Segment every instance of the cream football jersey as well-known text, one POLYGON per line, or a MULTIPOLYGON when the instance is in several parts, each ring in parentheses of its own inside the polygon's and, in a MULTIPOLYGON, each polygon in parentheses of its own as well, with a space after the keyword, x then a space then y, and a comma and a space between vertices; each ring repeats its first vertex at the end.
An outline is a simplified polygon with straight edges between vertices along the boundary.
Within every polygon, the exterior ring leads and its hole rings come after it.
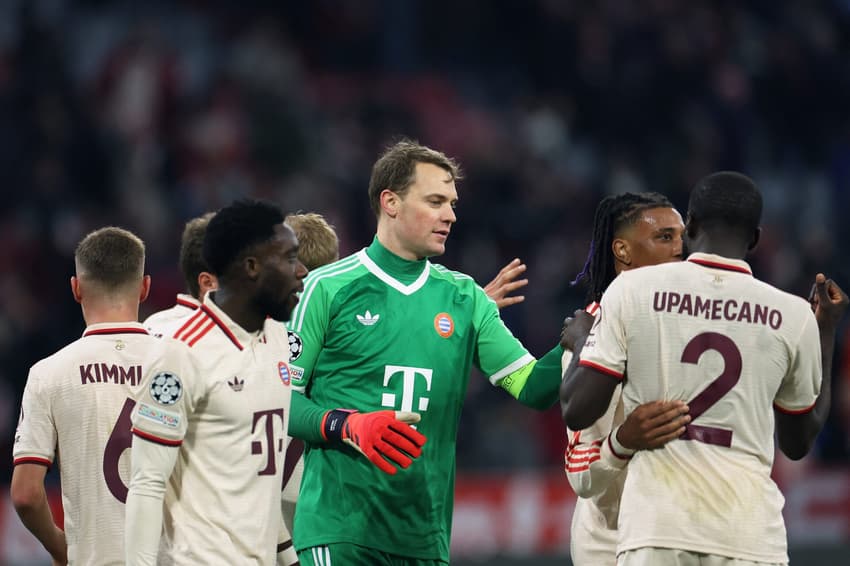
POLYGON ((627 271, 619 275, 604 293, 600 313, 581 354, 581 363, 623 380, 623 397, 626 414, 642 403, 660 399, 681 399, 688 403, 692 420, 683 436, 661 449, 637 452, 631 461, 620 505, 618 552, 644 547, 666 547, 762 562, 787 562, 786 536, 782 513, 784 499, 770 476, 774 452, 774 409, 795 413, 811 410, 820 391, 821 365, 819 334, 816 321, 808 303, 754 278, 747 263, 707 254, 693 254, 685 261, 627 271))
MULTIPOLYGON (((621 387, 617 386, 605 414, 589 427, 581 431, 566 430, 568 443, 564 456, 564 469, 569 483, 578 496, 572 516, 570 551, 573 562, 580 565, 616 566, 617 523, 620 497, 626 474, 626 466, 633 452, 624 450, 618 451, 614 448, 616 428, 624 422, 623 404, 621 396, 621 387)), ((573 352, 565 349, 561 363, 562 374, 567 370, 573 358, 573 352)), ((599 313, 599 303, 593 302, 584 309, 588 313, 595 316, 599 313)))
POLYGON ((159 336, 170 336, 183 325, 181 324, 198 309, 201 303, 197 299, 190 295, 186 294, 178 294, 174 306, 154 313, 144 320, 143 324, 150 333, 159 336))
POLYGON ((189 345, 199 361, 198 379, 177 380, 167 375, 156 376, 140 396, 137 408, 133 415, 133 434, 153 442, 179 447, 178 457, 165 494, 164 531, 176 565, 274 564, 281 523, 280 498, 291 393, 287 334, 284 324, 268 319, 261 332, 248 333, 218 308, 208 295, 204 303, 173 336, 189 345))
POLYGON ((131 413, 135 404, 134 398, 154 376, 164 373, 188 380, 193 371, 187 346, 172 340, 160 340, 150 335, 139 322, 90 324, 81 338, 31 367, 25 390, 13 451, 15 464, 28 463, 51 465, 58 456, 69 564, 124 564, 124 516, 130 467, 131 413))

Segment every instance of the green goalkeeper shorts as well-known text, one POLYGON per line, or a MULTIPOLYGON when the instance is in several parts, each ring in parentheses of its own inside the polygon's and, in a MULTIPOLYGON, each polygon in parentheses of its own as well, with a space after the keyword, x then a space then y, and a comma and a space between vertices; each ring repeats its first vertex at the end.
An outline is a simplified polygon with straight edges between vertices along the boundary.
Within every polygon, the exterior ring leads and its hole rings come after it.
POLYGON ((382 566, 445 566, 449 563, 440 560, 428 559, 421 559, 389 553, 349 543, 338 543, 312 547, 298 551, 299 566, 340 566, 359 565, 382 566))

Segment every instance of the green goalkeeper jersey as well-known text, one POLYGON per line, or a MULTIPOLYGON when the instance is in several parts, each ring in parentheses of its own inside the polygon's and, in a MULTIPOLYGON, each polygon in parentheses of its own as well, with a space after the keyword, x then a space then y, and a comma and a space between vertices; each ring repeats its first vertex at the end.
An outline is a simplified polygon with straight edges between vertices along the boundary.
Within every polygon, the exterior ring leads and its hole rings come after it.
POLYGON ((495 383, 535 360, 502 322, 496 305, 471 278, 427 261, 407 261, 391 253, 375 239, 370 247, 311 273, 290 323, 293 379, 316 404, 329 408, 349 408, 365 412, 386 409, 413 411, 422 415, 417 427, 428 439, 419 458, 393 476, 384 474, 353 449, 308 444, 303 481, 296 510, 294 544, 299 549, 334 543, 351 543, 403 556, 448 561, 453 503, 457 430, 472 363, 495 383))

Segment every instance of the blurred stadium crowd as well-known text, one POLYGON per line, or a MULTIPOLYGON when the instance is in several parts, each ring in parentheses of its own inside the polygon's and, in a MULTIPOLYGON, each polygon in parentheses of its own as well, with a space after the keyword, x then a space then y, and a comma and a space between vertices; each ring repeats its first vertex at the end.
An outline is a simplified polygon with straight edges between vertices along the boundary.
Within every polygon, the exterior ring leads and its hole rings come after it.
MULTIPOLYGON (((10 446, 28 366, 80 335, 84 322, 69 292, 73 247, 88 230, 110 223, 130 228, 146 239, 153 292, 141 316, 171 305, 182 284, 177 265, 178 240, 185 220, 246 195, 279 201, 287 211, 318 211, 339 230, 343 255, 369 244, 375 225, 365 194, 371 165, 383 145, 404 134, 459 158, 467 175, 459 187, 458 220, 441 263, 487 281, 513 256, 529 265, 526 302, 502 312, 507 324, 539 356, 557 340, 563 318, 582 305, 583 290, 568 286, 586 258, 595 204, 609 192, 656 190, 668 195, 682 211, 694 180, 715 169, 739 169, 754 177, 765 193, 765 234, 752 263, 757 276, 793 293, 806 295, 817 271, 824 271, 850 290, 847 214, 850 202, 850 2, 624 0, 492 2, 421 0, 208 1, 6 0, 0 3, 0 239, 0 444, 3 448, 2 480, 10 477, 10 446)), ((473 379, 460 435, 459 467, 468 470, 561 467, 565 440, 558 412, 536 415, 481 379, 473 379)), ((813 458, 822 463, 848 465, 850 449, 850 333, 842 332, 832 418, 813 458)))

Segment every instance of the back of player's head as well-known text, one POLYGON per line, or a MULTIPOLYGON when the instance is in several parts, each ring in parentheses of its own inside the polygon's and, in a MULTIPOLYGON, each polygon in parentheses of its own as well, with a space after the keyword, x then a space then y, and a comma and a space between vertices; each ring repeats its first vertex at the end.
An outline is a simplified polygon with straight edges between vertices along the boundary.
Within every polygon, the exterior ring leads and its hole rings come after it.
POLYGON ((314 213, 289 214, 284 221, 291 227, 299 242, 298 258, 310 271, 339 259, 339 243, 337 234, 331 225, 326 221, 322 215, 314 213))
POLYGON ((142 240, 130 231, 116 227, 104 227, 90 233, 81 240, 75 249, 75 260, 77 276, 99 286, 106 292, 119 290, 128 285, 138 283, 144 275, 145 246, 142 240))
POLYGON ((616 275, 611 249, 614 239, 626 228, 636 223, 644 211, 657 208, 673 208, 672 204, 667 197, 655 192, 644 192, 642 193, 626 193, 605 197, 598 205, 594 217, 593 234, 587 259, 583 268, 571 284, 575 285, 584 280, 589 286, 586 298, 587 302, 599 301, 604 291, 616 275))
POLYGON ((762 195, 752 179, 738 172, 720 171, 709 175, 699 180, 690 193, 688 218, 699 223, 701 227, 717 226, 721 228, 738 232, 743 236, 748 237, 760 226, 763 204, 762 195))
POLYGON ((461 180, 463 176, 460 167, 457 162, 443 153, 408 139, 403 139, 388 147, 382 154, 373 166, 368 191, 370 204, 375 215, 380 218, 380 195, 386 188, 402 196, 415 181, 416 167, 417 163, 426 163, 435 165, 447 171, 453 180, 461 180))
POLYGON ((192 296, 197 298, 200 294, 200 286, 198 280, 199 275, 210 270, 203 256, 203 244, 206 230, 210 220, 216 213, 210 212, 199 217, 193 218, 186 223, 182 234, 179 261, 180 267, 187 289, 192 296))
POLYGON ((219 210, 208 223, 203 244, 203 256, 211 272, 219 277, 224 276, 233 263, 242 258, 253 246, 268 241, 275 236, 275 227, 284 222, 284 214, 279 207, 271 203, 263 201, 245 199, 237 201, 219 210))

